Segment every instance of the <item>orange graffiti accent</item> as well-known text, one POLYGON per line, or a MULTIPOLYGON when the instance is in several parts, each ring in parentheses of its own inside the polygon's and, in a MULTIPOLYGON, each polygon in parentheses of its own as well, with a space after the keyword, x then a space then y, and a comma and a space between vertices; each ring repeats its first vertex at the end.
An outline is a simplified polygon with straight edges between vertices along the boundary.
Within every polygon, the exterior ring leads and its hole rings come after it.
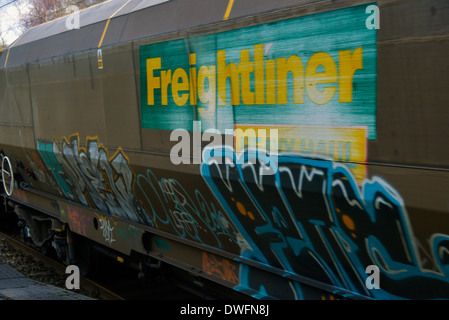
POLYGON ((244 215, 246 215, 246 211, 243 205, 244 204, 242 204, 239 202, 237 202, 237 208, 241 214, 242 213, 244 215))
POLYGON ((335 296, 331 295, 330 294, 327 298, 325 295, 322 295, 321 298, 321 300, 336 300, 335 296))
MULTIPOLYGON (((355 224, 352 218, 351 218, 347 215, 342 215, 341 217, 344 224, 349 230, 354 231, 356 229, 355 224)), ((357 235, 353 232, 352 231, 351 235, 353 238, 357 238, 357 235)))
POLYGON ((246 210, 243 204, 239 202, 237 202, 236 205, 239 212, 244 215, 248 216, 251 220, 255 220, 255 218, 253 214, 249 211, 246 211, 246 210))
POLYGON ((231 261, 225 258, 220 258, 213 254, 209 253, 203 251, 202 256, 202 265, 203 271, 207 273, 212 275, 216 275, 222 278, 223 280, 233 282, 231 283, 238 284, 239 282, 239 278, 236 272, 237 270, 237 265, 232 263, 231 261))
POLYGON ((347 228, 351 230, 355 230, 355 224, 353 220, 348 216, 346 215, 342 215, 342 218, 343 222, 347 228))
POLYGON ((87 216, 85 216, 80 212, 78 208, 72 207, 68 207, 68 219, 70 223, 71 230, 76 233, 86 236, 87 234, 87 229, 91 218, 87 216))

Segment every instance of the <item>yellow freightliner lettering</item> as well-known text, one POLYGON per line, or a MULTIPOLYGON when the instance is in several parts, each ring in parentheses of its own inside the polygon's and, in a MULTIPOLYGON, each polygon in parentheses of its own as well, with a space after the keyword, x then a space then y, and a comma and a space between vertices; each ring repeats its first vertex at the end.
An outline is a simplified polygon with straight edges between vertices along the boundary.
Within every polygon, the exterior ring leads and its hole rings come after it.
POLYGON ((352 102, 354 76, 357 70, 363 69, 363 48, 359 47, 353 50, 343 50, 338 52, 338 62, 327 52, 318 52, 312 55, 306 63, 297 55, 264 60, 264 44, 256 44, 253 48, 240 50, 240 63, 226 62, 226 50, 217 50, 217 65, 205 66, 196 66, 197 58, 195 53, 189 54, 189 71, 182 68, 161 70, 162 62, 162 57, 158 57, 147 59, 147 85, 148 105, 155 105, 155 95, 161 95, 161 105, 168 105, 170 95, 177 106, 196 105, 199 99, 207 107, 200 107, 199 112, 202 117, 208 118, 214 114, 216 106, 235 105, 247 105, 304 104, 306 95, 315 105, 324 105, 330 102, 338 92, 338 99, 339 103, 352 102), (230 98, 226 95, 230 90, 230 98))

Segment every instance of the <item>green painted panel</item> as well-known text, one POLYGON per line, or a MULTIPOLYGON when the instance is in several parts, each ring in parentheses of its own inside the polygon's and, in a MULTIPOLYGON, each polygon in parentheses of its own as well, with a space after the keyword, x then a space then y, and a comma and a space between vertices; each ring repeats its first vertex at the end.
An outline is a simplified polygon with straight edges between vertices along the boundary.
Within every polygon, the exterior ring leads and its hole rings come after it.
POLYGON ((140 52, 142 128, 173 130, 181 128, 193 131, 193 120, 201 120, 201 129, 215 128, 220 130, 233 129, 235 123, 309 125, 332 126, 367 126, 369 139, 376 139, 376 109, 377 33, 375 29, 367 29, 365 24, 369 15, 365 11, 368 5, 364 5, 244 28, 225 32, 141 46, 140 52))

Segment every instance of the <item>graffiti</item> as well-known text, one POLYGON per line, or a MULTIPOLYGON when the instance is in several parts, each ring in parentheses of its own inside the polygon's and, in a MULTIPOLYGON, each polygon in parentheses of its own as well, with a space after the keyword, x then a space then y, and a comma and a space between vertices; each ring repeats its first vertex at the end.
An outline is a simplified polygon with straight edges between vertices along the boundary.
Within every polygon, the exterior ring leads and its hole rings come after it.
POLYGON ((197 190, 194 191, 194 199, 176 179, 170 178, 164 178, 158 179, 154 173, 148 169, 146 175, 137 175, 137 185, 144 199, 143 203, 151 219, 157 228, 163 230, 174 233, 184 238, 190 239, 220 248, 226 247, 234 249, 238 248, 237 244, 242 238, 236 228, 229 220, 226 215, 215 206, 213 202, 207 201, 201 192, 197 190))
MULTIPOLYGON (((298 155, 279 155, 279 170, 272 176, 259 176, 259 164, 249 161, 239 164, 235 161, 236 153, 230 147, 214 147, 213 151, 207 150, 207 158, 200 168, 203 177, 249 246, 241 249, 241 256, 265 264, 338 287, 376 298, 438 298, 448 292, 449 236, 439 234, 431 239, 434 266, 439 270, 425 270, 422 266, 415 239, 402 198, 388 183, 378 177, 363 181, 360 187, 350 170, 345 166, 329 159, 307 157, 298 155), (364 269, 369 265, 379 265, 381 289, 377 290, 368 290, 365 285, 366 274, 364 269), (231 161, 227 161, 223 164, 214 161, 214 157, 230 157, 231 161)), ((256 275, 243 265, 240 271, 240 283, 236 290, 256 289, 259 296, 275 296, 280 290, 291 299, 304 298, 305 294, 297 282, 286 280, 269 286, 265 277, 256 275)), ((246 153, 245 157, 251 157, 251 153, 246 153)))
POLYGON ((46 183, 48 184, 61 195, 62 193, 59 187, 53 177, 47 172, 46 167, 42 160, 37 152, 33 151, 29 154, 25 153, 26 160, 27 158, 28 165, 35 177, 39 182, 46 183))
POLYGON ((98 142, 97 138, 87 138, 86 148, 79 146, 79 138, 77 134, 69 137, 69 141, 64 137, 60 148, 55 140, 51 143, 38 142, 38 149, 47 167, 51 171, 63 193, 67 199, 80 202, 84 205, 96 208, 105 213, 114 214, 127 219, 138 222, 148 222, 147 216, 133 193, 134 174, 129 165, 128 159, 120 148, 109 159, 107 149, 98 142))
POLYGON ((100 217, 98 220, 100 224, 100 230, 102 230, 102 234, 106 242, 110 245, 117 240, 114 239, 113 233, 114 229, 114 228, 111 224, 109 220, 108 220, 104 217, 100 217))
POLYGON ((202 269, 207 273, 212 275, 216 275, 222 279, 231 282, 235 284, 239 283, 237 264, 225 258, 219 257, 211 253, 208 253, 203 251, 202 256, 202 269))
MULTIPOLYGON (((200 172, 210 191, 189 184, 189 190, 181 180, 158 176, 150 168, 143 174, 135 175, 124 152, 119 148, 112 157, 108 157, 108 150, 94 138, 88 138, 85 148, 80 146, 77 134, 59 143, 38 141, 38 150, 47 168, 51 173, 66 198, 117 216, 136 221, 202 244, 238 254, 244 259, 282 270, 293 276, 299 276, 374 298, 441 298, 449 290, 449 236, 437 232, 428 240, 430 251, 422 258, 423 250, 415 236, 401 197, 393 187, 379 176, 359 181, 349 167, 330 158, 301 154, 280 154, 274 175, 260 175, 263 164, 248 150, 240 155, 246 158, 237 162, 237 155, 232 147, 216 146, 204 151, 200 172), (370 265, 378 266, 380 289, 370 290, 366 285, 366 267, 370 265), (410 290, 413 286, 420 290, 410 290)), ((235 289, 258 298, 281 297, 288 299, 321 298, 320 290, 286 277, 267 278, 267 272, 242 263, 238 269, 234 261, 222 260, 212 255, 202 255, 203 271, 236 284, 235 289)), ((68 208, 68 218, 75 233, 86 235, 90 219, 73 208, 68 208)), ((105 242, 112 244, 116 241, 117 231, 107 218, 103 217, 98 220, 105 242)))
POLYGON ((76 199, 68 183, 67 179, 63 179, 63 171, 58 161, 53 153, 53 143, 48 143, 37 141, 37 148, 43 160, 46 165, 48 170, 52 173, 63 195, 69 200, 76 201, 76 199))
POLYGON ((87 234, 87 229, 89 225, 91 218, 85 215, 81 214, 81 213, 78 208, 74 207, 68 207, 68 219, 70 223, 70 226, 72 231, 81 235, 86 236, 87 234))

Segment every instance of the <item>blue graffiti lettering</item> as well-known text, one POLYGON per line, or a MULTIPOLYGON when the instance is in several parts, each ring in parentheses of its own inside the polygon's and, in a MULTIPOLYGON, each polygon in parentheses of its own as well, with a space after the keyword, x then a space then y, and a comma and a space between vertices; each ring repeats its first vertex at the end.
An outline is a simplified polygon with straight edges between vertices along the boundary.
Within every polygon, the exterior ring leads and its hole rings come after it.
MULTIPOLYGON (((449 257, 449 237, 444 235, 435 236, 432 241, 434 263, 440 268, 438 272, 425 270, 421 267, 415 239, 402 198, 387 182, 377 176, 367 180, 359 187, 352 173, 346 166, 328 159, 310 157, 298 155, 279 155, 277 174, 266 176, 258 175, 260 165, 253 161, 246 161, 242 164, 232 161, 222 163, 214 161, 214 157, 237 157, 232 148, 215 146, 212 150, 207 150, 205 160, 200 169, 202 175, 230 218, 244 237, 249 246, 242 249, 241 255, 246 258, 357 293, 376 298, 438 298, 448 292, 449 286, 447 276, 449 257), (369 265, 377 265, 380 269, 381 290, 368 290, 365 285, 366 274, 364 269, 369 265), (410 287, 421 288, 413 292, 410 287)), ((244 291, 248 288, 259 289, 262 284, 254 280, 243 266, 240 276, 240 286, 244 291)), ((303 297, 305 293, 297 286, 289 284, 290 296, 303 297)), ((272 295, 271 288, 264 283, 263 290, 267 296, 272 295)), ((245 157, 252 157, 249 152, 245 157)))

